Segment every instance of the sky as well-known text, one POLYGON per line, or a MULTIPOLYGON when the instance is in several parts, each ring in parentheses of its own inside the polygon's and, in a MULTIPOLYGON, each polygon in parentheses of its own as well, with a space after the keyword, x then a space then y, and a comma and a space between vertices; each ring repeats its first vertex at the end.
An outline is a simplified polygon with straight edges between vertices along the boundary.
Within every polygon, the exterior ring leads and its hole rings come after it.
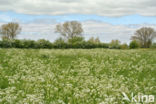
POLYGON ((91 37, 99 37, 100 40, 104 42, 109 42, 114 39, 118 39, 123 43, 130 43, 130 37, 134 34, 136 30, 144 26, 149 27, 156 29, 156 0, 0 0, 0 25, 10 22, 18 22, 22 27, 22 32, 16 38, 23 39, 31 39, 36 40, 41 39, 45 39, 53 41, 61 35, 55 33, 55 28, 56 24, 65 22, 66 21, 71 21, 75 20, 81 22, 84 30, 83 35, 87 40, 91 37))

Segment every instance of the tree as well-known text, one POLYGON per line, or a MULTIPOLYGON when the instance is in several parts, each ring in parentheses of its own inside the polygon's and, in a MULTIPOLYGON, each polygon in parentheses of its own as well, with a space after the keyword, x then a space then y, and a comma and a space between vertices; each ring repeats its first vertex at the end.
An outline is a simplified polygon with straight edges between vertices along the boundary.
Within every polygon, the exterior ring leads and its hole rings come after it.
POLYGON ((2 34, 2 38, 5 39, 13 39, 21 32, 21 28, 19 24, 17 23, 11 22, 7 24, 3 24, 0 29, 0 34, 2 34))
POLYGON ((136 40, 132 40, 134 41, 131 41, 129 46, 131 50, 132 49, 139 48, 140 47, 138 42, 136 40))
POLYGON ((54 43, 54 48, 67 48, 68 47, 66 42, 65 41, 61 36, 60 38, 56 39, 54 43))
POLYGON ((83 31, 81 23, 80 23, 76 21, 72 21, 68 22, 64 22, 66 23, 56 25, 56 31, 54 32, 59 33, 67 39, 72 39, 70 38, 81 36, 81 34, 83 31))
POLYGON ((96 38, 92 37, 90 38, 89 38, 88 42, 90 43, 97 44, 101 43, 99 38, 97 36, 96 38))
POLYGON ((55 44, 65 43, 64 39, 60 37, 61 38, 59 38, 54 41, 54 45, 55 44))
POLYGON ((153 43, 150 48, 156 48, 156 43, 153 43))
POLYGON ((109 45, 109 48, 114 49, 119 49, 120 47, 120 43, 122 43, 118 40, 112 40, 109 45))
POLYGON ((128 43, 124 43, 120 45, 120 49, 128 49, 129 48, 127 44, 128 43))
POLYGON ((100 43, 100 39, 98 37, 95 39, 95 43, 98 44, 100 43))
POLYGON ((95 41, 94 37, 90 37, 92 38, 89 38, 88 42, 90 43, 94 43, 95 41))
POLYGON ((52 48, 52 43, 50 41, 43 39, 41 39, 37 41, 37 48, 52 48))
POLYGON ((68 43, 73 44, 80 43, 85 41, 83 37, 74 37, 70 39, 69 38, 68 43))
POLYGON ((134 36, 131 37, 132 40, 135 40, 139 42, 143 48, 149 48, 152 43, 153 39, 156 37, 156 33, 153 28, 148 27, 145 27, 141 28, 135 32, 134 36))

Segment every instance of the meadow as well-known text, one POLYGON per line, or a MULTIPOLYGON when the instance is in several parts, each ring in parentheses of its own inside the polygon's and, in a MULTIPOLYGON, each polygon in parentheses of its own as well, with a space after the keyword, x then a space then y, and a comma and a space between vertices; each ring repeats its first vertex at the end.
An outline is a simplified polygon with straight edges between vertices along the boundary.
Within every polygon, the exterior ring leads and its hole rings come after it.
POLYGON ((122 92, 126 93, 129 97, 132 93, 136 94, 156 95, 156 50, 148 49, 121 50, 101 49, 66 49, 68 50, 59 49, 0 49, 0 104, 122 104, 123 102, 126 104, 132 104, 131 102, 123 100, 122 92))

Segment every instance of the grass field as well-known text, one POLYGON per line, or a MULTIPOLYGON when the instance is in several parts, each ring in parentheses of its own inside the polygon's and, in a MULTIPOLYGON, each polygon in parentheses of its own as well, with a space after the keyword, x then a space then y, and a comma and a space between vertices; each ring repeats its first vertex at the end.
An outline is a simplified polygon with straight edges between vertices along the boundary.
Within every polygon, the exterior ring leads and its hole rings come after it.
POLYGON ((0 104, 116 104, 122 104, 122 102, 125 102, 125 104, 132 104, 127 101, 123 101, 123 96, 121 92, 125 92, 129 97, 132 93, 136 94, 140 93, 148 95, 156 95, 156 50, 143 49, 133 50, 113 50, 101 49, 83 50, 79 49, 59 50, 51 50, 19 49, 0 49, 0 104))

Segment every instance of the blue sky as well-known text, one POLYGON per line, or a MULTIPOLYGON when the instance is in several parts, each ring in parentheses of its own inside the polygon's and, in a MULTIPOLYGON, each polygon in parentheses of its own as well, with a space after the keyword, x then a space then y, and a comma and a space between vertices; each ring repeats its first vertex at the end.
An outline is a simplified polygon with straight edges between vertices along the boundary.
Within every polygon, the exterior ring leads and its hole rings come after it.
POLYGON ((56 24, 61 23, 68 21, 76 20, 82 23, 84 30, 84 36, 87 40, 91 37, 99 37, 101 41, 105 42, 109 42, 113 39, 117 39, 123 42, 129 43, 130 37, 134 34, 136 30, 144 26, 151 27, 156 29, 156 0, 117 0, 119 1, 113 0, 0 0, 0 25, 13 21, 18 22, 22 26, 22 30, 21 34, 19 34, 17 38, 22 39, 31 39, 35 40, 44 38, 48 40, 53 41, 61 35, 55 33, 55 28, 56 24))
POLYGON ((29 23, 33 22, 37 21, 35 22, 51 23, 58 22, 56 23, 62 22, 75 20, 83 22, 84 21, 93 21, 109 23, 114 25, 118 25, 122 24, 124 25, 133 24, 156 24, 156 16, 142 16, 138 14, 124 16, 116 17, 99 16, 97 15, 86 15, 76 14, 72 14, 56 15, 58 16, 54 15, 31 15, 18 13, 11 11, 0 11, 0 21, 3 22, 9 22, 14 20, 18 21, 22 23, 29 23))

